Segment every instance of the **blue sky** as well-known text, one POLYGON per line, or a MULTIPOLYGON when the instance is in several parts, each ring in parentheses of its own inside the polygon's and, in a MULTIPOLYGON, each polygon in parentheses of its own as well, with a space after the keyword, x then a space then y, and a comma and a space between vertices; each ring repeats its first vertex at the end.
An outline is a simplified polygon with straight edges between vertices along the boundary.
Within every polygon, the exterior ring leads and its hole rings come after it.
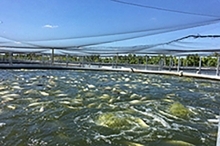
POLYGON ((110 0, 74 0, 68 1, 52 0, 48 1, 44 0, 20 0, 16 1, 8 0, 0 0, 0 40, 1 44, 10 45, 23 45, 26 43, 42 46, 54 47, 87 46, 94 44, 98 44, 102 46, 130 46, 154 44, 168 41, 193 34, 220 34, 220 6, 220 0, 168 0, 164 1, 160 0, 122 0, 118 2, 110 0), (119 2, 125 2, 124 4, 119 2))

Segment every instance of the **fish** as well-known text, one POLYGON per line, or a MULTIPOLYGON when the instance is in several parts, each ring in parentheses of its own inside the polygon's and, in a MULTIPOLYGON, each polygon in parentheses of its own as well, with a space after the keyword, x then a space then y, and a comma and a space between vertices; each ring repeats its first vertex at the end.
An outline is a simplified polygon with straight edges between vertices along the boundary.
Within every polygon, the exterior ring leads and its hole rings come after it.
POLYGON ((68 101, 60 101, 61 104, 66 104, 67 105, 72 104, 68 101))
POLYGON ((126 141, 121 143, 125 144, 127 146, 145 146, 145 145, 138 143, 134 142, 130 142, 126 141))
POLYGON ((133 100, 128 103, 132 104, 138 104, 143 103, 139 100, 133 100))
POLYGON ((25 96, 27 94, 38 94, 38 91, 31 89, 32 90, 28 90, 24 92, 25 96))
POLYGON ((184 141, 178 140, 169 140, 164 143, 171 145, 169 146, 195 146, 195 145, 184 141))
POLYGON ((10 93, 10 91, 2 91, 1 93, 0 91, 0 95, 2 95, 10 93))
POLYGON ((68 94, 64 94, 60 93, 60 94, 55 95, 59 97, 64 97, 68 96, 68 94))
POLYGON ((44 107, 42 105, 41 108, 40 107, 39 112, 43 112, 44 111, 44 107))
POLYGON ((6 106, 10 109, 15 110, 16 108, 16 106, 12 105, 10 105, 6 106))
POLYGON ((46 104, 51 103, 51 101, 46 101, 48 102, 34 102, 28 105, 28 107, 36 106, 46 104))
POLYGON ((24 89, 18 86, 12 86, 13 89, 18 89, 19 90, 24 89))
POLYGON ((40 90, 40 94, 44 96, 49 96, 49 93, 48 93, 41 91, 40 90))
POLYGON ((98 98, 102 99, 109 99, 111 97, 107 94, 104 94, 98 98))
POLYGON ((86 85, 89 87, 87 88, 95 88, 95 86, 90 84, 86 85))

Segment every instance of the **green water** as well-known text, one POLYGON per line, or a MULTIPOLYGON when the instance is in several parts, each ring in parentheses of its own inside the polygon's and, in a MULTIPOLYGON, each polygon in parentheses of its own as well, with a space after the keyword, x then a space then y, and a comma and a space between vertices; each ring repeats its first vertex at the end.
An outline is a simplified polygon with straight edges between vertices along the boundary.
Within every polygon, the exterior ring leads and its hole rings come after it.
POLYGON ((106 146, 110 145, 117 146, 175 146, 185 145, 208 146, 215 146, 217 135, 217 125, 214 121, 218 118, 218 114, 220 110, 220 84, 214 81, 166 76, 113 72, 67 71, 20 70, 1 70, 0 75, 0 146, 81 146, 85 145, 94 146, 106 146), (174 115, 170 110, 174 103, 180 104, 190 112, 182 116, 174 115))

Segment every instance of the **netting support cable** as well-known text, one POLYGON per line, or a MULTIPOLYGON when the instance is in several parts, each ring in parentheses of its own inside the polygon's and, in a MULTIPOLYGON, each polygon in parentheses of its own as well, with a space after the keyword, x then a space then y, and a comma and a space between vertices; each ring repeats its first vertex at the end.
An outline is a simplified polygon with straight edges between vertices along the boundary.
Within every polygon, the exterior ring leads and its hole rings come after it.
POLYGON ((130 2, 126 2, 121 0, 111 0, 111 1, 127 5, 129 5, 143 8, 152 9, 161 11, 165 11, 175 13, 185 14, 190 15, 201 16, 206 17, 219 18, 220 16, 207 14, 203 14, 191 12, 183 11, 169 9, 157 7, 146 5, 139 4, 130 2))

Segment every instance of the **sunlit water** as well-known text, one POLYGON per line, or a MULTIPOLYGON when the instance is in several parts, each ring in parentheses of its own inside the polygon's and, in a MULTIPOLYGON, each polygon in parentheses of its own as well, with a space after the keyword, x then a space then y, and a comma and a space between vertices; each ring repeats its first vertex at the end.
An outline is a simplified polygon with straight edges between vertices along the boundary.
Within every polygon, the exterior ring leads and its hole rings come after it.
POLYGON ((107 145, 138 146, 144 145, 148 146, 175 145, 200 145, 215 146, 217 135, 217 124, 218 114, 220 110, 220 84, 214 81, 158 75, 152 75, 116 72, 64 71, 59 70, 55 71, 49 70, 1 70, 0 77, 0 146, 45 146, 49 145, 54 146, 80 146, 84 145, 99 146, 107 145), (179 102, 189 109, 191 113, 188 118, 177 117, 170 114, 168 108, 175 102, 179 102), (124 123, 114 123, 114 118, 109 119, 101 116, 109 113, 114 114, 122 119, 132 119, 128 125, 124 125, 124 123), (113 123, 111 126, 105 124, 108 120, 113 123))

